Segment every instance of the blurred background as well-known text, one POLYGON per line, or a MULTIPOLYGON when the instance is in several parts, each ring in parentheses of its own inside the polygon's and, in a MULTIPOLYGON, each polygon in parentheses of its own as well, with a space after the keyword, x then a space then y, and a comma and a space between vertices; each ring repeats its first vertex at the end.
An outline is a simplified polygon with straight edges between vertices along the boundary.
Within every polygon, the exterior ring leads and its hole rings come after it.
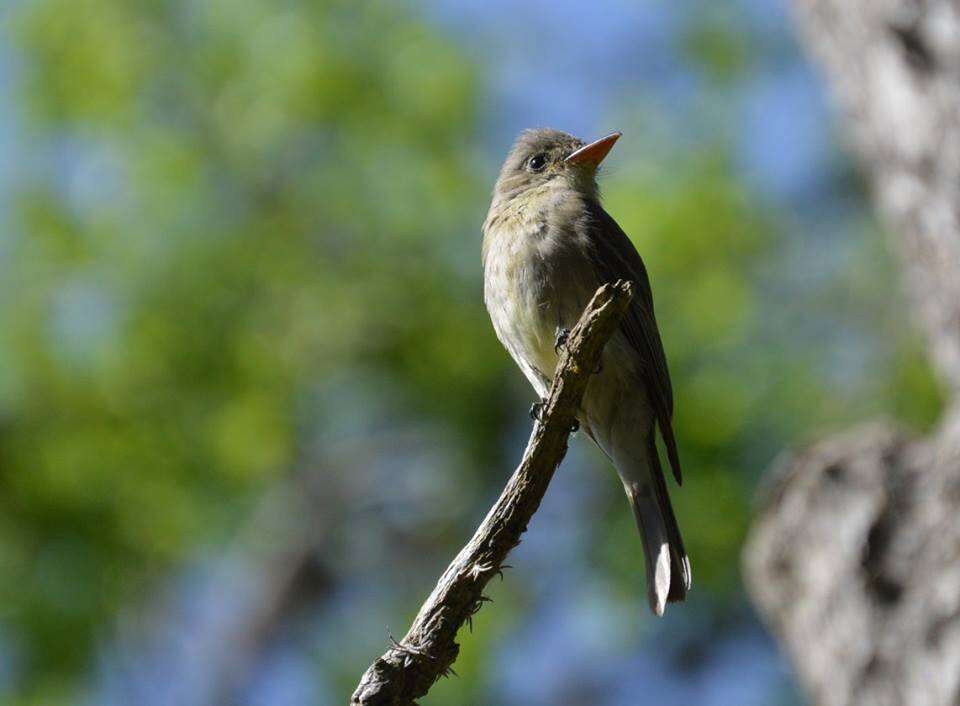
POLYGON ((888 416, 925 431, 936 417, 941 399, 899 301, 897 280, 859 178, 838 145, 823 88, 798 48, 783 2, 608 2, 592 6, 542 0, 382 2, 283 0, 8 0, 0 11, 0 704, 293 705, 345 703, 365 667, 405 630, 441 571, 477 525, 521 456, 533 393, 496 340, 481 302, 480 228, 498 166, 519 130, 548 125, 588 138, 624 131, 601 176, 605 202, 647 261, 677 397, 677 423, 687 482, 672 494, 694 568, 690 600, 656 621, 646 608, 640 541, 614 471, 578 434, 504 580, 490 585, 493 600, 462 633, 457 672, 423 699, 424 705, 766 705, 803 703, 787 667, 743 595, 738 558, 757 482, 779 452, 863 417, 888 416))

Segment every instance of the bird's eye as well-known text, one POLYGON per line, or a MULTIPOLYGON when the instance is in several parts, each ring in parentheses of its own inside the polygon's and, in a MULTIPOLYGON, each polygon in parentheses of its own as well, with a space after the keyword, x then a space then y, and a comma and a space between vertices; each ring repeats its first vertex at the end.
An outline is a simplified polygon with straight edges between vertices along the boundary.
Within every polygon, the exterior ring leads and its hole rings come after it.
POLYGON ((540 171, 546 166, 547 160, 547 156, 541 153, 530 158, 528 165, 529 169, 536 172, 540 171))

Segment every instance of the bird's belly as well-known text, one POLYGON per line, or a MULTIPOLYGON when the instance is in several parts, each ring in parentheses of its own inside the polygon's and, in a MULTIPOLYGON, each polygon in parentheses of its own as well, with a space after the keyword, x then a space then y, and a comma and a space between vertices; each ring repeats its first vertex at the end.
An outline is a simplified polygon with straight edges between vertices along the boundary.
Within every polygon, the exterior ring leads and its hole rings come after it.
POLYGON ((552 287, 537 277, 534 267, 520 263, 493 263, 488 270, 485 292, 486 304, 498 338, 518 364, 541 396, 545 395, 553 376, 558 358, 555 348, 556 330, 560 323, 552 287))
POLYGON ((485 300, 498 337, 516 361, 541 396, 546 395, 559 358, 555 348, 558 329, 572 329, 598 285, 592 267, 581 257, 560 245, 548 234, 535 231, 520 237, 501 237, 488 252, 485 261, 485 300))
POLYGON ((617 331, 608 341, 602 353, 600 369, 591 377, 584 394, 579 417, 582 425, 586 426, 597 445, 612 459, 617 446, 646 448, 646 439, 652 424, 652 410, 643 380, 643 374, 638 365, 635 351, 622 332, 617 331))

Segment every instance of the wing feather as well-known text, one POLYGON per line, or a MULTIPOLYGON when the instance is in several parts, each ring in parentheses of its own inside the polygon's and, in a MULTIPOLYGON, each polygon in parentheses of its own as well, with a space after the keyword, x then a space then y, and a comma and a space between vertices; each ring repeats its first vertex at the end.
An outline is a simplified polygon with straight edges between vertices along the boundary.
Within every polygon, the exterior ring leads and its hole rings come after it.
POLYGON ((652 292, 646 268, 639 254, 628 237, 611 216, 597 202, 590 202, 580 231, 588 239, 590 256, 599 280, 604 283, 624 279, 634 282, 637 292, 622 326, 623 332, 640 357, 645 374, 645 379, 658 427, 663 438, 671 468, 678 484, 682 483, 681 468, 672 426, 673 408, 673 392, 665 355, 654 313, 652 292))

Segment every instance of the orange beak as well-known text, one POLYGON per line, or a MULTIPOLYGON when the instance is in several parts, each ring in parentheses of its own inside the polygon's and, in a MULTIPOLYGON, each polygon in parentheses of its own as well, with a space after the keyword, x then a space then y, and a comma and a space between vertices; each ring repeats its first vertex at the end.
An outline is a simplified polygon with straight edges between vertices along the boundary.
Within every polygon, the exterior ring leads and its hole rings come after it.
POLYGON ((598 166, 607 155, 612 148, 614 144, 621 136, 622 132, 615 132, 607 136, 597 140, 578 149, 565 158, 565 163, 572 164, 598 166))

